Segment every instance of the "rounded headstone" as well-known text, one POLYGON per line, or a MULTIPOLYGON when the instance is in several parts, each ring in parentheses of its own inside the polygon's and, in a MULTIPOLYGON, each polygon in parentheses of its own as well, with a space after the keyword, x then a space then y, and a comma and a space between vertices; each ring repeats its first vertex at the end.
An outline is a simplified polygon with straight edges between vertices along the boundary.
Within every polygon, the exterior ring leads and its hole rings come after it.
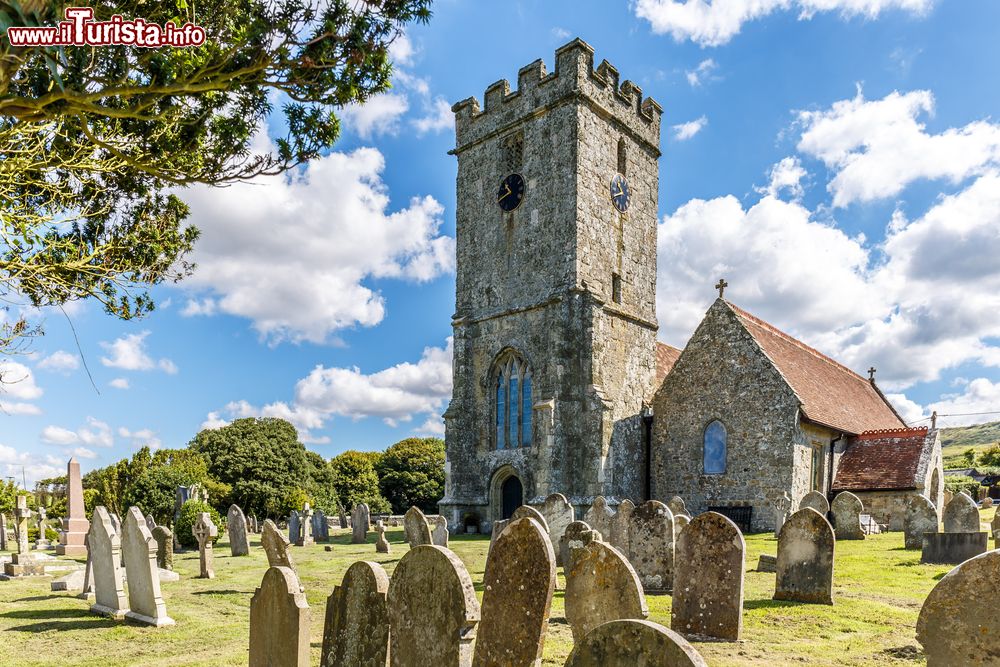
POLYGON ((779 535, 774 599, 825 604, 833 604, 832 595, 835 537, 833 530, 825 518, 812 508, 804 508, 794 513, 784 525, 779 535))
POLYGON ((320 663, 321 667, 339 667, 349 665, 360 667, 385 667, 388 653, 389 633, 389 619, 386 599, 389 585, 389 577, 379 563, 359 561, 352 564, 344 575, 341 585, 337 586, 327 601, 320 663))
POLYGON ((404 514, 404 533, 411 548, 422 545, 428 545, 433 544, 433 538, 429 524, 423 512, 417 507, 413 506, 404 514))
POLYGON ((545 531, 549 534, 549 527, 544 515, 536 509, 528 505, 521 505, 513 512, 509 520, 512 521, 522 518, 531 518, 539 522, 545 531))
POLYGON ((628 538, 630 552, 629 559, 646 591, 663 591, 670 590, 673 584, 674 548, 674 531, 673 516, 669 508, 662 502, 650 500, 635 508, 631 515, 628 538))
MULTIPOLYGON (((547 496, 540 510, 546 520, 550 539, 554 546, 559 544, 565 530, 574 520, 574 509, 562 493, 554 493, 547 496)), ((563 565, 560 555, 557 551, 557 565, 563 565)))
POLYGON ((909 549, 922 549, 924 533, 938 533, 938 518, 936 510, 933 504, 925 495, 915 495, 908 498, 904 518, 904 548, 909 549))
POLYGON ((861 500, 851 492, 843 491, 836 496, 831 506, 831 512, 833 516, 836 539, 841 540, 865 540, 865 534, 862 529, 860 521, 860 515, 864 510, 861 500))
POLYGON ((995 544, 995 548, 1000 548, 996 546, 996 542, 1000 542, 1000 506, 995 511, 994 516, 991 523, 991 531, 995 544))
POLYGON ((250 638, 249 667, 267 667, 308 665, 310 660, 310 610, 296 574, 288 567, 270 567, 266 572, 259 587, 251 598, 250 607, 250 638))
POLYGON ((706 667, 706 663, 694 647, 678 634, 660 625, 645 620, 616 620, 598 626, 576 645, 564 667, 686 667, 706 667))
POLYGON ((674 495, 666 504, 669 509, 674 516, 679 515, 691 516, 687 509, 684 501, 680 496, 674 495))
POLYGON ((946 505, 943 515, 944 533, 969 533, 980 532, 980 518, 978 509, 974 501, 964 493, 959 493, 946 505))
POLYGON ((563 534, 558 545, 558 549, 560 556, 560 561, 563 565, 565 573, 570 567, 570 555, 573 547, 579 548, 583 546, 584 535, 589 533, 588 540, 593 538, 593 533, 592 529, 586 522, 580 521, 574 521, 569 524, 563 534))
POLYGON ((810 508, 815 510, 825 517, 830 510, 830 504, 825 495, 817 491, 813 490, 806 494, 799 503, 799 509, 810 508))
POLYGON ((227 530, 229 537, 231 552, 232 557, 249 556, 248 526, 246 518, 241 508, 234 504, 230 506, 227 515, 227 530))
POLYGON ((614 511, 608 505, 606 499, 602 496, 596 496, 593 501, 590 507, 585 514, 584 520, 592 529, 597 531, 606 538, 611 538, 614 515, 614 511))
POLYGON ((627 618, 644 619, 649 613, 642 587, 635 571, 624 556, 612 546, 603 542, 592 542, 575 553, 572 567, 566 577, 565 614, 572 630, 574 641, 579 642, 595 627, 608 621, 627 618))
POLYGON ((628 557, 630 553, 629 542, 628 538, 631 515, 635 508, 634 503, 628 499, 624 499, 619 505, 615 515, 610 536, 610 543, 624 555, 628 557))

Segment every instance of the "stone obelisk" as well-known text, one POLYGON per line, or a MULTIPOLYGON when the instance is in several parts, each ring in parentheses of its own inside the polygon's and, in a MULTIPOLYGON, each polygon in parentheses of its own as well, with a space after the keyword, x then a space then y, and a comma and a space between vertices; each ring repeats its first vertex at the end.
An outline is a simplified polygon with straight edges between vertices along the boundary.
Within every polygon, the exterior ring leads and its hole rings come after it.
POLYGON ((57 555, 65 555, 74 557, 87 555, 87 550, 84 541, 89 528, 89 522, 86 518, 81 477, 79 464, 74 457, 68 461, 67 476, 67 517, 63 521, 63 529, 60 536, 60 542, 56 550, 57 555))

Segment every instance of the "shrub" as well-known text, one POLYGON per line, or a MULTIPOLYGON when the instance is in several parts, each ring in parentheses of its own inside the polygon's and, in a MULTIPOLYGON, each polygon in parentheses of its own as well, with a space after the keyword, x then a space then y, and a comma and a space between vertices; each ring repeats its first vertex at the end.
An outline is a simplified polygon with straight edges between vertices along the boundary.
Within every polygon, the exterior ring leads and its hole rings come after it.
POLYGON ((219 513, 208 504, 198 500, 189 500, 182 506, 174 528, 174 533, 183 547, 195 548, 199 545, 192 531, 200 512, 208 512, 213 522, 218 529, 218 536, 213 541, 213 545, 223 534, 225 525, 219 513))
POLYGON ((973 499, 978 499, 978 489, 981 484, 971 477, 963 475, 945 476, 945 489, 956 495, 962 491, 967 491, 973 499))

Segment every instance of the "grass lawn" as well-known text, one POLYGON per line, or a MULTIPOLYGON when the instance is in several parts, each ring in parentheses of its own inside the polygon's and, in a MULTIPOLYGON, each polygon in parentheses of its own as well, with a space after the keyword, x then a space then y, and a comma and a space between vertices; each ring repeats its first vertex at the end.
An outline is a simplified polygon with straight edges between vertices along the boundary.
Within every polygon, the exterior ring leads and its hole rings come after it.
MULTIPOLYGON (((266 570, 266 557, 254 539, 251 557, 231 558, 225 541, 216 545, 215 580, 197 580, 198 552, 175 554, 175 568, 183 578, 162 585, 168 612, 178 625, 159 629, 107 620, 88 613, 88 604, 70 594, 49 591, 49 577, 0 582, 0 666, 93 665, 103 667, 126 665, 246 665, 247 658, 250 598, 266 570)), ((902 533, 888 533, 862 541, 837 543, 834 607, 772 601, 774 574, 752 572, 761 553, 776 553, 776 540, 769 534, 747 536, 747 549, 743 640, 737 643, 696 643, 710 665, 917 665, 925 663, 913 634, 922 600, 950 566, 919 564, 919 551, 902 550, 902 533)), ((401 528, 386 532, 394 553, 376 554, 373 532, 368 545, 351 545, 349 531, 335 535, 332 554, 321 545, 292 549, 312 613, 312 665, 318 665, 325 599, 351 563, 362 558, 380 562, 390 573, 406 549, 401 528)), ((563 590, 556 590, 545 647, 545 665, 561 666, 572 647, 571 631, 564 618, 563 590)), ((452 539, 451 547, 468 568, 480 594, 488 539, 480 536, 463 536, 452 539)), ((669 627, 671 597, 649 595, 650 619, 669 627)), ((983 510, 982 519, 988 525, 994 510, 983 510)), ((565 587, 560 573, 558 589, 565 587)))

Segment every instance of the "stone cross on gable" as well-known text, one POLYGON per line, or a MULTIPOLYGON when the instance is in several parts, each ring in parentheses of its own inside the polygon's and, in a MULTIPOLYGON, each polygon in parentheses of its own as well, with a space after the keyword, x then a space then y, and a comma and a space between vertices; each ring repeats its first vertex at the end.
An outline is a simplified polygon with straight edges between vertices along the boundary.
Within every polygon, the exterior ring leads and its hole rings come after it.
POLYGON ((720 278, 719 282, 714 287, 719 290, 719 299, 724 298, 724 292, 725 288, 729 286, 729 285, 724 278, 720 278))
POLYGON ((873 366, 868 369, 869 377, 870 381, 874 381, 875 376, 876 372, 876 368, 873 366))

